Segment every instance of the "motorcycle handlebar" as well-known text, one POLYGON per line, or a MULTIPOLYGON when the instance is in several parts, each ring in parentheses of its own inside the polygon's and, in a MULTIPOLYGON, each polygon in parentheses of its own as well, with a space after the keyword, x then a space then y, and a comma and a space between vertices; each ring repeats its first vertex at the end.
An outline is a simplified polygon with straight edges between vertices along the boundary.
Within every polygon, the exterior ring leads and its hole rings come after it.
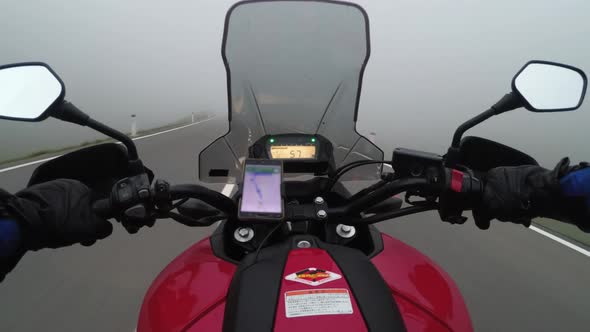
MULTIPOLYGON (((478 179, 471 175, 447 168, 447 172, 452 174, 451 179, 444 181, 439 180, 434 181, 424 178, 403 178, 387 183, 371 192, 350 201, 345 205, 329 208, 328 215, 336 220, 358 216, 364 211, 376 204, 394 195, 411 190, 421 190, 441 192, 449 190, 471 194, 479 196, 482 186, 478 179), (461 173, 459 178, 455 172, 461 173)), ((196 184, 170 185, 169 196, 170 201, 188 198, 195 198, 206 203, 230 216, 237 214, 237 206, 233 200, 218 192, 196 184)), ((94 202, 92 209, 99 216, 106 219, 114 217, 120 212, 117 206, 113 206, 111 199, 104 199, 94 202)), ((420 209, 410 210, 398 210, 362 219, 369 223, 381 221, 386 216, 395 217, 407 214, 420 212, 425 209, 432 210, 437 205, 434 203, 420 209)))
MULTIPOLYGON (((226 196, 218 192, 196 184, 185 184, 179 185, 171 186, 169 191, 171 200, 175 200, 187 198, 196 198, 229 215, 235 214, 237 210, 235 202, 226 196)), ((94 202, 92 206, 93 212, 99 216, 106 219, 112 218, 122 211, 118 211, 130 206, 124 206, 120 208, 114 206, 111 199, 101 199, 94 202)))

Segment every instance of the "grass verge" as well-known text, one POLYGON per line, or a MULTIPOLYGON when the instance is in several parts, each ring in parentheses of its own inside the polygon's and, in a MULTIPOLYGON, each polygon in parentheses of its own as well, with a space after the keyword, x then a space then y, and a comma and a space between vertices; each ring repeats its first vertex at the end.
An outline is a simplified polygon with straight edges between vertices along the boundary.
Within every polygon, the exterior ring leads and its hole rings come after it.
MULTIPOLYGON (((113 139, 107 137, 90 141, 86 141, 76 145, 69 146, 50 149, 43 149, 30 154, 8 159, 0 161, 0 166, 10 166, 14 164, 41 159, 48 158, 55 155, 62 154, 85 147, 113 141, 113 139)), ((192 123, 189 121, 182 121, 146 130, 137 131, 137 136, 132 138, 137 138, 158 132, 186 125, 192 123)), ((130 132, 125 134, 130 135, 130 132)))
POLYGON ((553 233, 555 233, 559 235, 563 238, 571 242, 583 245, 587 248, 590 248, 590 234, 583 232, 575 226, 570 224, 565 223, 550 219, 543 218, 539 218, 534 220, 533 224, 553 233))

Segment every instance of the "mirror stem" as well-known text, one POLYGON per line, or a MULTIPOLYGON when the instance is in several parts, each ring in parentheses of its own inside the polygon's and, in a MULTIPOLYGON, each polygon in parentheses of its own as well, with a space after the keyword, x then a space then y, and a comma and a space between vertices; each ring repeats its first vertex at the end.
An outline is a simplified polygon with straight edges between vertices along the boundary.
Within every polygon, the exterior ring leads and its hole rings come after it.
POLYGON ((127 148, 129 155, 129 159, 133 161, 138 159, 138 155, 136 147, 132 140, 126 135, 95 120, 89 117, 87 124, 87 126, 103 134, 115 139, 119 141, 127 148))
POLYGON ((460 144, 461 139, 464 133, 471 128, 477 125, 493 116, 521 107, 523 106, 519 98, 512 93, 509 93, 505 95, 496 103, 489 109, 465 122, 458 127, 453 136, 452 145, 453 148, 458 148, 460 144))
POLYGON ((463 134, 468 130, 493 116, 518 108, 523 106, 521 100, 511 92, 506 94, 496 103, 489 109, 482 113, 472 118, 460 125, 454 133, 451 147, 449 147, 445 160, 445 165, 448 167, 455 167, 461 158, 460 153, 460 144, 463 134))
POLYGON ((126 147, 129 155, 129 159, 133 162, 139 161, 137 150, 135 144, 128 136, 93 119, 70 102, 64 101, 60 107, 50 115, 64 121, 74 123, 83 126, 87 126, 101 133, 119 141, 126 147))

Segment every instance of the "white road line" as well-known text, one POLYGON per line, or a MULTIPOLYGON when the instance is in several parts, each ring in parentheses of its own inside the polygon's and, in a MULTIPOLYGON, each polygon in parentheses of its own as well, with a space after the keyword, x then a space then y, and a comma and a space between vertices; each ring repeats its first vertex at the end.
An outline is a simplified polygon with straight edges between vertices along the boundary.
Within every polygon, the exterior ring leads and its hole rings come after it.
POLYGON ((51 157, 26 163, 2 169, 0 169, 0 173, 1 173, 24 167, 36 164, 41 163, 60 157, 62 155, 58 155, 51 157))
POLYGON ((132 139, 135 141, 159 135, 178 130, 188 127, 206 122, 214 118, 215 117, 210 118, 183 126, 177 127, 159 132, 139 137, 132 139))
MULTIPOLYGON (((207 119, 197 122, 170 129, 155 133, 135 138, 131 140, 135 141, 155 136, 174 131, 178 130, 205 122, 214 118, 212 117, 207 119)), ((24 167, 41 163, 42 163, 59 157, 63 155, 58 155, 47 158, 33 161, 22 164, 17 165, 2 169, 0 169, 0 173, 6 172, 24 167)))
POLYGON ((528 228, 536 232, 557 242, 584 255, 585 255, 590 258, 590 251, 586 250, 567 241, 561 238, 543 230, 534 226, 531 226, 528 228))
POLYGON ((230 197, 231 194, 235 186, 234 184, 225 184, 221 192, 222 194, 228 197, 230 197))
MULTIPOLYGON (((221 192, 222 194, 228 197, 230 197, 231 194, 235 186, 234 184, 230 184, 228 183, 227 185, 226 183, 221 192)), ((222 221, 220 219, 215 225, 215 227, 218 227, 222 221)))

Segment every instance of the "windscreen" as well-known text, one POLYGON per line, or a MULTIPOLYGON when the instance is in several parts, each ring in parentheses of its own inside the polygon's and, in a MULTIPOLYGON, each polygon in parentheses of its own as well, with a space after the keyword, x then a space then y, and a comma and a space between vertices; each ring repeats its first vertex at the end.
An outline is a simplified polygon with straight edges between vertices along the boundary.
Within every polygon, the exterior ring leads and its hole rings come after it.
MULTIPOLYGON (((313 1, 248 1, 236 5, 227 13, 222 53, 227 71, 230 131, 215 141, 200 154, 199 176, 202 181, 232 183, 241 178, 243 162, 248 155, 248 148, 262 136, 291 133, 322 135, 332 143, 336 167, 357 160, 382 160, 383 154, 379 148, 357 133, 355 129, 362 74, 369 54, 368 23, 365 12, 359 7, 348 3, 313 1)), ((374 165, 357 168, 349 177, 353 179, 373 179, 379 176, 380 167, 374 165)))

